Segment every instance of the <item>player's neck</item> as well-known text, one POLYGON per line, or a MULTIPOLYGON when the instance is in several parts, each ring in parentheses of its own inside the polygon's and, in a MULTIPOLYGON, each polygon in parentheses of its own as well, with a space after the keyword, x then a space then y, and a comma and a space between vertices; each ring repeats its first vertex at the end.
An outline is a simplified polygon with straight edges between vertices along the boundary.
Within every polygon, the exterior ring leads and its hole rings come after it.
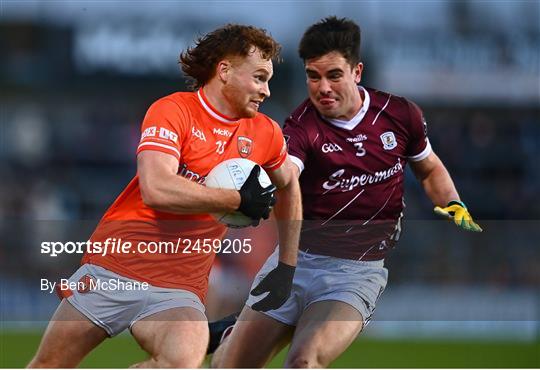
POLYGON ((342 115, 343 119, 341 118, 333 118, 331 119, 325 118, 326 121, 337 127, 347 130, 352 130, 361 123, 365 116, 369 108, 370 102, 370 97, 367 91, 363 87, 359 87, 361 100, 360 109, 358 110, 355 109, 350 111, 356 112, 353 117, 348 118, 347 115, 342 115))
POLYGON ((363 89, 359 88, 358 90, 358 94, 355 96, 354 103, 349 111, 345 114, 343 119, 347 121, 349 121, 356 117, 359 113, 363 106, 364 102, 363 89))
POLYGON ((364 102, 363 89, 359 89, 358 93, 351 105, 350 109, 347 110, 343 115, 336 117, 331 118, 325 117, 327 119, 332 120, 336 120, 346 122, 351 120, 355 118, 359 113, 362 110, 364 102))
POLYGON ((205 85, 201 88, 206 98, 214 110, 215 110, 221 115, 230 119, 234 120, 238 119, 234 110, 228 103, 222 93, 221 87, 212 81, 205 85))

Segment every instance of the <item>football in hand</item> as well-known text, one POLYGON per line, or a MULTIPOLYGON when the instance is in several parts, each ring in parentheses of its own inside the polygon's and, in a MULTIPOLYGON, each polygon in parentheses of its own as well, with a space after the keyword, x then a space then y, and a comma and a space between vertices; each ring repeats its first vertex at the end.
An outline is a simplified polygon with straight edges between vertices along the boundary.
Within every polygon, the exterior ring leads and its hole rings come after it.
MULTIPOLYGON (((214 188, 229 189, 240 190, 256 163, 250 160, 242 158, 233 158, 222 162, 212 169, 207 176, 205 184, 207 187, 214 188)), ((239 211, 227 213, 212 213, 212 216, 218 221, 232 228, 240 228, 252 225, 253 220, 246 216, 239 211)), ((271 185, 271 180, 262 167, 258 178, 261 186, 264 187, 271 185)))

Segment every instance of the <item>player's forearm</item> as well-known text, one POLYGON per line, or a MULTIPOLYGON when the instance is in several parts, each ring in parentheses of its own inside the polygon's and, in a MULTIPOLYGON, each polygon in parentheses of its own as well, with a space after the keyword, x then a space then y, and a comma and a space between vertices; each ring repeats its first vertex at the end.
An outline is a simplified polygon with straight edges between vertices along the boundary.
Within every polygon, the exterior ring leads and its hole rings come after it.
POLYGON ((433 168, 425 178, 421 180, 422 185, 428 197, 430 198, 434 205, 445 205, 452 200, 460 200, 459 196, 452 179, 441 161, 438 165, 433 168))
POLYGON ((302 221, 302 210, 300 186, 296 177, 292 177, 288 185, 277 192, 277 202, 274 208, 274 213, 278 224, 279 238, 279 260, 287 265, 296 266, 301 225, 302 221))
POLYGON ((141 184, 141 193, 145 204, 154 209, 162 211, 183 214, 197 214, 215 212, 230 212, 238 209, 240 202, 240 196, 238 192, 234 190, 214 189, 206 187, 177 175, 172 175, 153 180, 145 180, 150 183, 141 184))

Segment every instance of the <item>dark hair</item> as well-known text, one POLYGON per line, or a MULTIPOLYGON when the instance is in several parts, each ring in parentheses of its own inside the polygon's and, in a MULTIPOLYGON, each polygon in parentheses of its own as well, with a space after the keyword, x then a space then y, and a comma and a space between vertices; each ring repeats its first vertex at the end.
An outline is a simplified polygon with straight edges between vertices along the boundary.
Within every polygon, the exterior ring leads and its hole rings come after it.
POLYGON ((180 61, 181 67, 185 75, 192 80, 191 87, 195 89, 200 88, 213 78, 215 74, 217 63, 227 57, 232 56, 247 57, 255 46, 262 53, 262 57, 266 59, 277 59, 280 51, 281 47, 265 30, 251 26, 234 24, 227 24, 197 39, 195 47, 189 48, 180 55, 180 61))
POLYGON ((305 32, 300 42, 298 51, 300 57, 304 62, 309 59, 320 57, 334 51, 340 52, 352 67, 360 62, 360 54, 361 34, 360 27, 350 19, 332 16, 323 19, 317 23, 310 26, 305 32))

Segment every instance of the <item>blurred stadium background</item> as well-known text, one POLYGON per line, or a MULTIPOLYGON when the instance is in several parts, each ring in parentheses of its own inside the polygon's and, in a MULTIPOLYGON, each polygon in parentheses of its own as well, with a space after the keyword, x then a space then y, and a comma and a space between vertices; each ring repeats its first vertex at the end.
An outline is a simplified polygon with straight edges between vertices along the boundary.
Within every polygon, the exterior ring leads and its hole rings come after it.
MULTIPOLYGON (((397 2, 357 1, 270 2, 216 1, 197 2, 47 1, 0 1, 0 103, 0 296, 0 367, 24 367, 36 349, 42 330, 57 304, 55 296, 39 290, 39 278, 67 277, 76 269, 80 256, 49 257, 40 254, 40 241, 85 240, 101 216, 135 173, 135 149, 139 139, 139 127, 147 107, 159 97, 186 88, 177 63, 178 55, 194 38, 227 22, 247 23, 268 29, 283 46, 283 63, 275 67, 275 76, 271 82, 272 97, 261 109, 281 123, 292 109, 305 98, 305 77, 295 50, 304 28, 327 15, 347 16, 359 22, 363 33, 362 55, 366 70, 362 84, 409 97, 424 109, 433 146, 450 171, 464 200, 485 231, 479 235, 468 234, 433 216, 432 207, 412 175, 408 173, 406 222, 402 239, 387 261, 390 274, 389 286, 380 301, 374 320, 354 345, 333 365, 342 367, 540 367, 540 247, 540 167, 540 3, 536 1, 432 1, 397 2)), ((254 273, 272 248, 273 226, 268 224, 249 234, 258 241, 253 256, 221 256, 213 274, 207 311, 212 319, 240 308, 254 273)), ((122 367, 144 357, 130 337, 119 336, 94 353, 82 366, 101 367, 122 367)))

